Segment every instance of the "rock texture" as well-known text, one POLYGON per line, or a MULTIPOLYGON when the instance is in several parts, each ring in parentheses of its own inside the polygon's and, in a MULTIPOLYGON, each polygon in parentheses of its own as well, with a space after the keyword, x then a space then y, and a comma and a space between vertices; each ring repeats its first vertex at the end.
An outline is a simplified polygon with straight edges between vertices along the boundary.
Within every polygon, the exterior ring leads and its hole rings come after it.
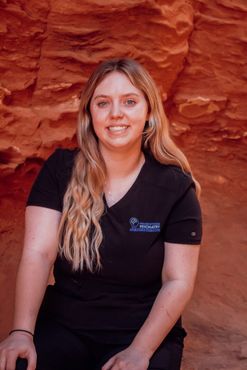
POLYGON ((10 172, 30 158, 45 158, 55 145, 66 145, 74 140, 74 129, 79 93, 88 75, 98 62, 109 57, 125 55, 136 58, 146 65, 158 83, 172 124, 174 135, 181 136, 188 135, 194 138, 200 134, 205 136, 205 150, 216 151, 222 142, 243 143, 246 137, 246 107, 245 102, 247 97, 246 76, 246 41, 247 3, 243 1, 193 1, 175 0, 167 2, 161 1, 100 1, 94 0, 81 2, 74 0, 68 2, 61 0, 39 2, 35 0, 1 1, 1 25, 0 29, 1 45, 0 66, 1 70, 0 91, 1 102, 0 151, 1 167, 3 171, 10 172))
POLYGON ((184 64, 184 69, 173 85, 173 92, 171 102, 170 118, 177 134, 193 131, 193 136, 204 135, 203 150, 217 152, 223 144, 238 147, 233 155, 246 155, 246 149, 247 121, 247 108, 246 104, 247 94, 247 86, 246 82, 247 74, 247 2, 225 0, 221 1, 209 0, 195 1, 194 20, 194 26, 189 41, 189 51, 184 64))
POLYGON ((180 0, 168 2, 138 1, 69 1, 59 0, 41 3, 33 0, 7 3, 1 8, 2 21, 1 88, 2 99, 1 142, 2 169, 8 172, 25 162, 27 158, 44 158, 54 146, 67 144, 73 139, 75 127, 75 113, 78 107, 78 97, 83 84, 95 65, 106 58, 125 55, 136 58, 148 66, 164 92, 169 91, 177 76, 182 70, 185 57, 188 52, 188 40, 193 27, 193 8, 191 4, 180 0))
POLYGON ((117 56, 129 56, 137 59, 147 67, 158 84, 171 125, 171 130, 175 139, 189 157, 203 188, 202 201, 205 225, 204 238, 198 281, 194 299, 186 311, 185 322, 189 334, 183 366, 183 370, 196 370, 217 369, 241 370, 247 368, 247 344, 246 310, 247 292, 245 281, 246 265, 246 173, 247 92, 247 0, 86 0, 82 1, 76 0, 0 0, 0 191, 1 195, 0 236, 0 294, 2 304, 0 310, 0 338, 6 334, 10 325, 13 303, 13 291, 16 269, 20 254, 23 232, 23 212, 26 195, 35 176, 43 161, 56 146, 75 146, 75 127, 80 91, 89 74, 100 61, 117 56))

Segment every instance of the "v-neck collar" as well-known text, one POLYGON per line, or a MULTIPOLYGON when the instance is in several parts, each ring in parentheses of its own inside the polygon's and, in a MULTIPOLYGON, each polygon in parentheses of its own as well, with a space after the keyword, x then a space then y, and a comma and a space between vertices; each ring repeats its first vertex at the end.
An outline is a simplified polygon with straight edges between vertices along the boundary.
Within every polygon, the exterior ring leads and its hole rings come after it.
POLYGON ((111 211, 115 209, 124 205, 132 195, 138 185, 142 179, 146 169, 148 161, 148 154, 144 152, 143 152, 145 159, 145 160, 135 180, 128 190, 125 193, 118 201, 111 206, 108 206, 106 199, 105 194, 103 194, 103 200, 107 211, 111 211))

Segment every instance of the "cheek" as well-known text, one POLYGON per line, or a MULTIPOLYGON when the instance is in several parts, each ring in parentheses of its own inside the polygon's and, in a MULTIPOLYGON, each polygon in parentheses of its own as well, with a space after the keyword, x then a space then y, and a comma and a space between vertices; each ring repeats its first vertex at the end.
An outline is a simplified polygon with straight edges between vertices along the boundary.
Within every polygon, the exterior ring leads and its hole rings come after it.
POLYGON ((103 116, 102 112, 96 111, 92 111, 91 115, 93 126, 98 128, 104 123, 104 114, 103 116))
POLYGON ((92 125, 95 132, 97 134, 99 130, 100 126, 100 122, 97 114, 95 113, 97 112, 91 111, 91 115, 92 125))
POLYGON ((133 113, 133 120, 134 118, 137 122, 145 124, 145 123, 147 119, 148 112, 147 111, 146 106, 141 106, 143 107, 137 108, 139 109, 134 112, 133 113))
POLYGON ((91 115, 93 120, 98 121, 96 122, 101 122, 102 120, 102 122, 107 118, 109 113, 108 110, 109 109, 93 109, 91 115))

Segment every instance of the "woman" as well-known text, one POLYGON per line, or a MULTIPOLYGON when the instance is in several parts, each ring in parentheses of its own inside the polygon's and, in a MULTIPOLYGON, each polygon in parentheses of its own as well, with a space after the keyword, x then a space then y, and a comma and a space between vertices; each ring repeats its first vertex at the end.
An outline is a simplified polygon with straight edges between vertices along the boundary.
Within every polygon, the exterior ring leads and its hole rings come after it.
POLYGON ((13 329, 7 339, 0 345, 0 370, 24 369, 28 361, 28 370, 119 370, 176 370, 180 368, 185 333, 181 323, 181 313, 191 297, 196 276, 201 236, 201 213, 196 194, 199 190, 199 186, 192 176, 188 161, 169 136, 168 125, 156 86, 146 70, 135 61, 128 59, 114 59, 101 64, 89 78, 81 98, 77 134, 79 148, 74 150, 57 149, 47 160, 33 186, 27 203, 24 248, 17 279, 16 302, 13 329), (49 275, 54 263, 55 285, 46 287, 49 275))

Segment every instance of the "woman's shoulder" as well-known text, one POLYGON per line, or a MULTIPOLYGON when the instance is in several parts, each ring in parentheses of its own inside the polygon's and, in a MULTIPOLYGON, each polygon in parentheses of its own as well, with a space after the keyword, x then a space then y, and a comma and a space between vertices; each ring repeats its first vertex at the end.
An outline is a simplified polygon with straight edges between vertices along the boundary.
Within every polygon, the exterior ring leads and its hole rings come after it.
POLYGON ((148 154, 149 168, 149 175, 146 179, 151 182, 155 185, 159 187, 163 187, 172 192, 179 192, 189 187, 194 184, 191 174, 185 171, 182 167, 178 165, 170 164, 163 163, 157 160, 150 154, 148 154))
POLYGON ((74 158, 77 153, 78 153, 79 149, 80 148, 74 147, 76 148, 62 148, 58 147, 50 154, 49 158, 62 159, 69 159, 74 158))
POLYGON ((74 163, 75 157, 79 150, 78 148, 56 148, 50 155, 46 161, 46 163, 50 168, 53 167, 56 172, 60 170, 64 170, 66 168, 72 168, 74 163))

